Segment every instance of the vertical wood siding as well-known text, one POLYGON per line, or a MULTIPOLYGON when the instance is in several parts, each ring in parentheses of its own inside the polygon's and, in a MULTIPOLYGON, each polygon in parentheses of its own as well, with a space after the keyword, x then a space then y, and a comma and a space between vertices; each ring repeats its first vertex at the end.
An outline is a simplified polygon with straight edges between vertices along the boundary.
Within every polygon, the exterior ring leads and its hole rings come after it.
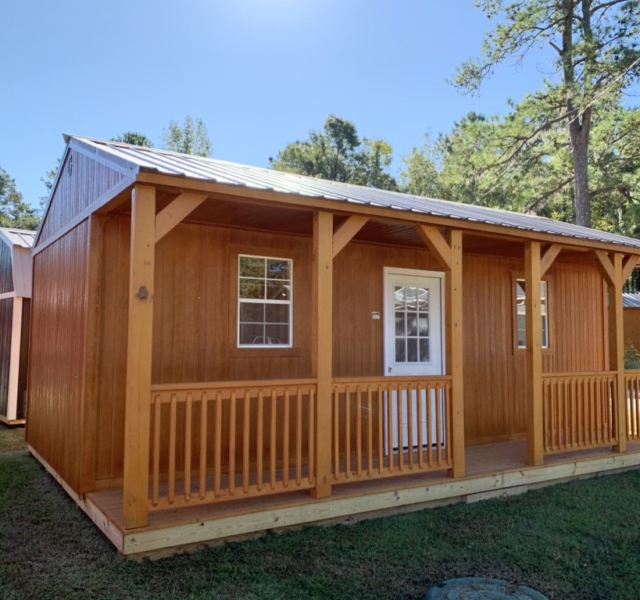
POLYGON ((13 291, 14 289, 12 265, 12 250, 7 244, 0 240, 0 293, 7 293, 13 291))
MULTIPOLYGON (((204 225, 182 224, 161 240, 156 249, 156 292, 154 309, 153 384, 310 378, 311 240, 307 238, 246 231, 204 225), (237 349, 236 344, 236 266, 238 253, 294 258, 294 349, 237 349)), ((519 438, 526 432, 524 351, 515 349, 513 281, 524 271, 523 259, 464 255, 464 300, 465 430, 468 444, 519 438)), ((333 371, 334 377, 375 377, 383 375, 383 267, 392 267, 440 271, 439 265, 427 250, 350 243, 334 261, 334 328, 333 371), (374 311, 382 313, 380 320, 371 319, 374 311)), ((106 225, 100 374, 97 433, 96 473, 99 480, 116 479, 122 475, 129 234, 129 217, 111 217, 106 225)), ((544 371, 590 371, 604 368, 604 336, 602 279, 594 267, 555 264, 548 273, 551 348, 544 351, 544 371)))
MULTIPOLYGON (((8 404, 8 394, 10 367, 13 308, 13 298, 0 299, 0 414, 7 416, 8 404)), ((0 243, 1 247, 6 245, 0 243)))
POLYGON ((83 354, 86 313, 86 268, 88 225, 85 221, 34 257, 34 279, 32 302, 27 441, 75 491, 79 490, 81 436, 83 354))
POLYGON ((60 168, 60 175, 55 192, 55 196, 45 216, 38 242, 41 243, 68 223, 93 202, 122 180, 123 176, 118 172, 75 150, 71 150, 60 168))

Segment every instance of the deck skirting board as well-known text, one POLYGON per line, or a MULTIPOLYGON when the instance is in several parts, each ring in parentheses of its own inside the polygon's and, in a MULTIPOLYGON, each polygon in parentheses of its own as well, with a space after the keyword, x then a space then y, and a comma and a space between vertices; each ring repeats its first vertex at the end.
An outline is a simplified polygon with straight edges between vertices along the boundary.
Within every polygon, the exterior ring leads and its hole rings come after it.
POLYGON ((531 468, 489 475, 477 476, 428 485, 342 498, 335 497, 323 500, 309 500, 307 504, 253 512, 216 519, 183 524, 165 528, 124 532, 121 552, 126 556, 153 555, 169 548, 177 552, 188 548, 227 539, 248 536, 269 530, 280 529, 307 524, 319 524, 358 517, 373 517, 446 503, 471 502, 523 493, 531 489, 601 474, 609 474, 640 466, 640 452, 531 468))

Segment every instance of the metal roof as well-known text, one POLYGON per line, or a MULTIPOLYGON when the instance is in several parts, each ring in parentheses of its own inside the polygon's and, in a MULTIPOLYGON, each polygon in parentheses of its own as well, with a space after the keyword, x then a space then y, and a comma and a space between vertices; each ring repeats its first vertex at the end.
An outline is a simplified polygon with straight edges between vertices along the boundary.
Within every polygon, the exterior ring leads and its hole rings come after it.
POLYGON ((182 154, 160 149, 143 147, 116 142, 65 135, 65 140, 78 143, 87 150, 101 153, 122 166, 127 166, 134 176, 137 172, 150 172, 235 186, 329 200, 427 215, 503 227, 507 229, 556 235, 565 237, 640 248, 640 240, 536 216, 444 200, 435 199, 320 179, 263 168, 255 167, 214 159, 182 154))
POLYGON ((25 248, 31 248, 34 244, 36 233, 35 231, 15 229, 13 228, 0 228, 0 234, 10 246, 19 246, 25 248))
POLYGON ((622 293, 623 301, 623 308, 640 308, 640 292, 633 292, 635 293, 627 292, 622 293))

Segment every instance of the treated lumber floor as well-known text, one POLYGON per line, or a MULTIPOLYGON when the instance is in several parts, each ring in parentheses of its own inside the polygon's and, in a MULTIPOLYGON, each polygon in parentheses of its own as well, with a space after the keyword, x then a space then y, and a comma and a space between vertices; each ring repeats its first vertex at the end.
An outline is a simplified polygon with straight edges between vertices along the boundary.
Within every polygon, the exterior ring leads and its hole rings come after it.
MULTIPOLYGON (((293 508, 310 504, 310 497, 307 489, 290 492, 189 507, 149 512, 149 526, 135 530, 135 534, 178 526, 188 523, 217 520, 258 511, 267 511, 284 508, 293 508)), ((526 464, 526 442, 523 440, 468 447, 466 451, 466 475, 462 481, 514 471, 532 470, 526 464)), ((455 480, 450 479, 445 471, 418 473, 400 477, 345 483, 334 485, 331 500, 354 498, 394 490, 450 483, 455 480)), ((134 533, 125 531, 122 513, 122 488, 91 492, 87 497, 122 535, 134 533)), ((562 464, 601 458, 623 456, 612 452, 610 447, 604 447, 545 456, 544 468, 562 464)), ((640 443, 628 445, 628 453, 640 452, 640 443)))

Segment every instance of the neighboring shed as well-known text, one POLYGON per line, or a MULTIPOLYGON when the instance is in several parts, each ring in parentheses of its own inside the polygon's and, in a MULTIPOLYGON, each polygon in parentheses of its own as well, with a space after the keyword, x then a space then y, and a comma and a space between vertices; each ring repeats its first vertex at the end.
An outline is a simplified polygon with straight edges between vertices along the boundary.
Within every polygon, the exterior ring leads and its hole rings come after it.
POLYGON ((635 350, 640 351, 640 292, 625 292, 623 296, 624 330, 625 342, 628 350, 631 344, 635 350))
POLYGON ((27 441, 31 450, 123 554, 138 554, 306 523, 440 502, 494 496, 569 478, 640 465, 640 371, 624 371, 622 286, 640 258, 640 240, 533 216, 345 184, 121 143, 70 137, 33 252, 34 262, 27 441))
POLYGON ((0 228, 0 410, 0 421, 10 425, 24 424, 25 417, 26 389, 29 331, 29 308, 32 284, 32 267, 31 250, 35 237, 35 232, 9 228, 0 228))

